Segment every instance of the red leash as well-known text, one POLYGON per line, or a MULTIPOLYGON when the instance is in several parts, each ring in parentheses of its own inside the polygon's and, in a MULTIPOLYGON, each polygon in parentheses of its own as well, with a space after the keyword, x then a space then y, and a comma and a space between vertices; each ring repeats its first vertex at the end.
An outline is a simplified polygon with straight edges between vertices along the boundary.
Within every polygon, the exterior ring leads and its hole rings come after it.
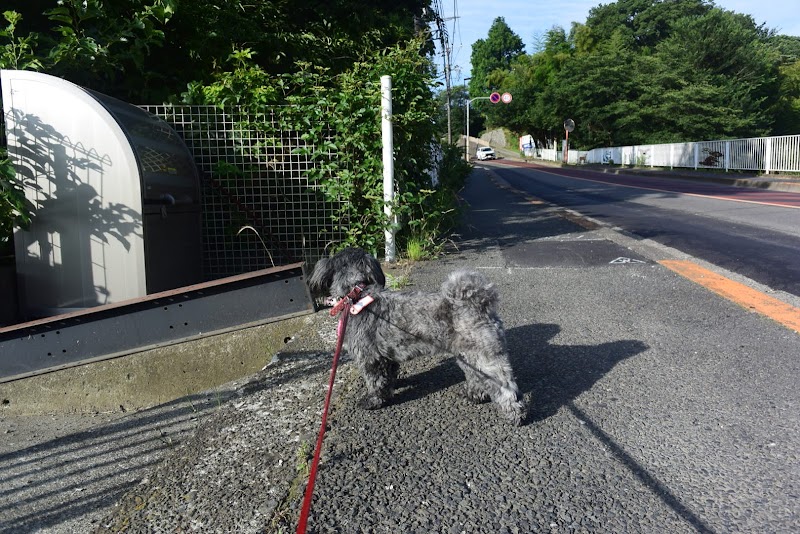
POLYGON ((318 466, 325 432, 327 424, 327 419, 339 357, 342 347, 346 327, 350 313, 349 306, 352 302, 349 294, 339 302, 331 311, 331 315, 344 311, 340 316, 337 332, 338 336, 329 382, 328 389, 325 400, 321 425, 316 444, 315 451, 309 475, 309 481, 305 492, 304 499, 298 523, 297 534, 304 534, 306 531, 318 466))

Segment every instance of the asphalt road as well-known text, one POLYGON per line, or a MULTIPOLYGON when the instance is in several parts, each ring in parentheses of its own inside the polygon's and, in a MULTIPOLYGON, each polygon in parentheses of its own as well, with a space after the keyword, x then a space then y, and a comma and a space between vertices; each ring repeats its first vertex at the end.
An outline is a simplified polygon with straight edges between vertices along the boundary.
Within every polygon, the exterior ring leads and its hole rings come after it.
POLYGON ((799 335, 686 281, 654 262, 680 254, 658 245, 627 238, 605 228, 589 230, 491 183, 487 172, 476 170, 464 194, 470 206, 458 253, 414 271, 416 287, 434 290, 450 269, 468 267, 484 270, 499 287, 512 362, 532 410, 526 425, 516 429, 505 424, 490 405, 472 406, 459 395, 462 378, 453 360, 416 361, 402 367, 404 382, 394 405, 375 412, 359 411, 360 381, 344 398, 332 420, 311 519, 313 532, 522 532, 790 532, 800 530, 800 450, 799 335), (616 262, 621 256, 637 262, 616 262))
POLYGON ((510 167, 502 163, 490 165, 492 169, 513 186, 545 200, 568 207, 644 238, 653 240, 759 282, 771 288, 800 296, 800 199, 800 193, 759 190, 670 178, 646 177, 631 175, 610 175, 576 169, 544 169, 532 167, 510 167))

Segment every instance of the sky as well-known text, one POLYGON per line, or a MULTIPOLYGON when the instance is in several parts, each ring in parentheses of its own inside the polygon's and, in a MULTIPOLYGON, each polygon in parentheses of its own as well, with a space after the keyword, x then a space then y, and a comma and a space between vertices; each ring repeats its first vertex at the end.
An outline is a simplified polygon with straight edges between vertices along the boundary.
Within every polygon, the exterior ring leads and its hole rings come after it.
MULTIPOLYGON (((463 78, 469 77, 471 46, 477 39, 486 39, 490 26, 496 17, 503 17, 508 25, 524 41, 526 53, 531 53, 537 36, 541 36, 555 24, 569 31, 572 22, 585 23, 590 9, 598 5, 611 3, 615 0, 503 0, 499 1, 483 0, 441 0, 448 30, 453 52, 452 66, 453 72, 451 80, 454 86, 463 83, 463 78)), ((762 23, 781 34, 800 36, 800 7, 797 0, 714 0, 717 6, 728 10, 751 15, 758 24, 762 23)))

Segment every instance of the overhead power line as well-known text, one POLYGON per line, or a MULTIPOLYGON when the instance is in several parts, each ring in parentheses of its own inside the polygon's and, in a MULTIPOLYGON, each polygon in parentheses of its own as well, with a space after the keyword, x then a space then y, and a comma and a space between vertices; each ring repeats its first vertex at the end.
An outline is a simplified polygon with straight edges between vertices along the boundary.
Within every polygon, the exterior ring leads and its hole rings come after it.
POLYGON ((447 135, 448 143, 452 143, 451 108, 451 60, 452 48, 449 39, 447 25, 444 23, 448 20, 456 20, 457 17, 445 18, 441 0, 433 0, 432 4, 434 20, 438 33, 438 37, 441 45, 444 67, 444 75, 446 94, 447 117, 448 131, 447 135))

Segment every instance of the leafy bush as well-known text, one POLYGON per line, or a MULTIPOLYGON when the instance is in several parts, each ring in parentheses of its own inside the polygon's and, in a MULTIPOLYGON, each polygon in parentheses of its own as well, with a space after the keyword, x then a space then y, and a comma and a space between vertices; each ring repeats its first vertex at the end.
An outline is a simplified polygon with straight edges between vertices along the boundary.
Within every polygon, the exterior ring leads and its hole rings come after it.
POLYGON ((458 193, 463 187, 466 179, 472 168, 463 158, 462 149, 455 145, 443 144, 442 153, 437 166, 437 174, 439 181, 435 189, 421 190, 419 200, 415 205, 415 212, 408 222, 408 231, 401 234, 398 239, 405 244, 406 249, 421 248, 421 257, 433 257, 440 253, 451 231, 458 223, 460 215, 458 193))
MULTIPOLYGON (((307 172, 321 198, 341 207, 332 217, 333 227, 344 232, 345 240, 333 244, 333 251, 348 246, 360 246, 376 254, 383 249, 384 231, 394 225, 384 214, 380 104, 380 79, 382 75, 392 75, 392 103, 394 134, 396 194, 393 209, 397 219, 398 241, 413 235, 428 240, 453 222, 455 193, 470 168, 461 161, 458 148, 448 147, 438 169, 441 184, 436 189, 428 169, 433 159, 436 131, 433 119, 437 108, 430 88, 434 83, 432 63, 419 51, 425 43, 421 40, 414 41, 377 51, 355 63, 351 69, 339 74, 305 63, 298 63, 296 73, 270 75, 254 63, 252 50, 237 50, 231 54, 232 70, 219 74, 212 84, 192 83, 182 96, 185 103, 224 106, 234 104, 247 107, 254 116, 264 115, 267 105, 289 104, 272 134, 276 136, 282 131, 296 131, 309 147, 294 150, 317 164, 307 172)), ((268 129, 267 121, 255 121, 246 128, 268 129)))

